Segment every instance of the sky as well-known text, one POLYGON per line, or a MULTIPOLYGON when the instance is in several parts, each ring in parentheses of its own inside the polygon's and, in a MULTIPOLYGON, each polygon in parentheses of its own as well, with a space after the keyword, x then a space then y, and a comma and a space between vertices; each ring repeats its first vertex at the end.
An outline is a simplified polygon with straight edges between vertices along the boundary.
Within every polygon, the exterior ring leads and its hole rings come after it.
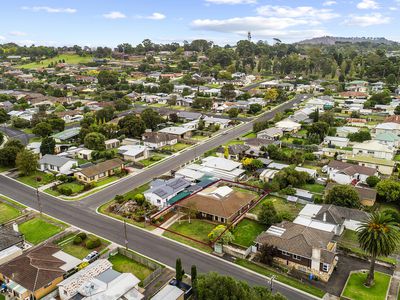
POLYGON ((15 0, 11 1, 3 0, 1 4, 0 17, 0 43, 13 42, 23 45, 43 45, 58 46, 69 45, 106 46, 113 47, 124 42, 137 44, 147 38, 158 43, 183 42, 184 40, 203 39, 211 40, 220 45, 235 44, 238 40, 247 38, 247 32, 251 32, 254 41, 262 40, 270 42, 276 38, 288 43, 325 35, 352 37, 384 37, 400 42, 400 0, 277 0, 273 1, 267 0, 15 0))

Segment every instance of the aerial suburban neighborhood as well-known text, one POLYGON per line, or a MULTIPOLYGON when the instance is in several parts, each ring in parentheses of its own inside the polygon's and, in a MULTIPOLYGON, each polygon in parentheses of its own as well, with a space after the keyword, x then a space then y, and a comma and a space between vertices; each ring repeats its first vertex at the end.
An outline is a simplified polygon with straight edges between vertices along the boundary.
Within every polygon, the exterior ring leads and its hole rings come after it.
MULTIPOLYGON (((400 44, 394 35, 387 38, 358 38, 310 35, 322 23, 342 17, 346 19, 336 26, 354 26, 354 35, 377 36, 377 31, 369 31, 370 25, 383 26, 393 20, 390 13, 400 9, 399 0, 387 7, 385 1, 361 0, 351 4, 355 10, 374 11, 365 15, 342 15, 335 0, 299 7, 252 0, 199 0, 197 18, 210 9, 229 15, 238 9, 256 8, 258 16, 227 19, 196 19, 184 30, 184 19, 155 12, 149 15, 130 12, 134 6, 125 2, 119 11, 99 12, 108 8, 89 0, 93 8, 90 14, 85 7, 62 1, 56 6, 6 3, 4 9, 16 17, 0 17, 0 67, 0 300, 106 300, 161 300, 294 299, 398 300, 400 285, 400 44), (36 41, 20 40, 29 33, 1 28, 24 19, 42 24, 42 33, 36 31, 36 41), (76 36, 71 38, 62 27, 54 45, 40 40, 37 35, 53 33, 52 22, 76 29, 76 36), (93 28, 78 28, 68 18, 81 18, 83 13, 94 22, 105 39, 99 39, 93 28), (167 23, 183 30, 189 40, 174 38, 166 33, 167 23), (130 38, 128 31, 137 32, 142 25, 141 34, 130 38), (81 30, 92 34, 82 38, 81 30), (127 22, 123 31, 118 22, 127 22)), ((189 4, 176 4, 177 13, 188 8, 189 4)), ((138 11, 151 5, 138 4, 138 11)), ((164 2, 156 5, 171 10, 164 2)))

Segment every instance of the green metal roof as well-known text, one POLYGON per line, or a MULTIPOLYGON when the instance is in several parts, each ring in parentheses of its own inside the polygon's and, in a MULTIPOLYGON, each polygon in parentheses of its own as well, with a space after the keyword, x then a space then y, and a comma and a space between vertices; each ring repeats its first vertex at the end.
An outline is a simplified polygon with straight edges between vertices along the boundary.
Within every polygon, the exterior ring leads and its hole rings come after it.
POLYGON ((378 140, 392 142, 399 141, 400 139, 397 135, 394 134, 389 132, 385 132, 385 133, 378 134, 375 139, 378 140))
POLYGON ((185 191, 183 191, 179 193, 175 196, 166 202, 170 205, 171 205, 184 198, 190 195, 192 193, 185 191))

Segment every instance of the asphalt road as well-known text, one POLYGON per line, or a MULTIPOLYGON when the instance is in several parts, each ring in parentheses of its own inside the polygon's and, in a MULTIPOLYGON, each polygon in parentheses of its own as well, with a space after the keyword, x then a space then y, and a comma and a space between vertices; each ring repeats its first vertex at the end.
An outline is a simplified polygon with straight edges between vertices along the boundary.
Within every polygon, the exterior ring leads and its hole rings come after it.
MULTIPOLYGON (((80 201, 71 202, 63 201, 47 194, 40 193, 43 212, 51 216, 120 244, 124 245, 123 223, 96 213, 97 206, 111 199, 117 194, 122 194, 138 186, 147 182, 153 178, 178 167, 188 161, 210 149, 214 148, 251 130, 254 121, 239 127, 235 128, 228 133, 217 138, 209 141, 181 154, 173 159, 167 160, 135 176, 130 177, 80 201)), ((227 274, 255 285, 266 285, 265 278, 249 272, 216 257, 200 252, 132 226, 127 226, 128 243, 129 248, 170 266, 174 266, 176 258, 181 257, 185 270, 190 270, 191 265, 195 264, 200 272, 206 272, 215 271, 222 274, 227 274)), ((34 209, 39 209, 36 197, 35 190, 4 176, 0 176, 0 193, 10 197, 34 209)), ((288 299, 299 300, 311 299, 313 298, 276 282, 273 290, 283 293, 288 299)), ((270 119, 279 111, 281 111, 304 99, 298 97, 274 111, 263 115, 260 119, 270 119)))

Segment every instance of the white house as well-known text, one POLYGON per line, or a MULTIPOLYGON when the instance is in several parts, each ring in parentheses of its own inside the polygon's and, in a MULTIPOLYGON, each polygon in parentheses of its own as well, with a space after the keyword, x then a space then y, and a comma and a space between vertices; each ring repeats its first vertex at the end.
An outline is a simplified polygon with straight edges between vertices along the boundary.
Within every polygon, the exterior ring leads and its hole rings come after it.
POLYGON ((205 126, 215 125, 219 125, 220 127, 220 129, 226 128, 229 124, 231 120, 230 119, 218 118, 206 116, 203 119, 205 126))
POLYGON ((167 127, 160 130, 159 132, 168 134, 174 136, 178 139, 178 141, 183 139, 191 137, 193 129, 189 128, 179 127, 173 126, 171 127, 167 127))
POLYGON ((280 121, 275 124, 275 127, 282 129, 284 132, 295 133, 301 129, 301 124, 298 123, 288 119, 283 119, 285 120, 280 121))
POLYGON ((336 135, 339 137, 341 137, 345 138, 350 134, 356 133, 360 131, 360 128, 356 127, 347 126, 343 126, 341 127, 337 127, 336 131, 336 135))
POLYGON ((133 162, 139 161, 143 159, 147 159, 149 156, 149 151, 147 147, 146 146, 138 145, 123 145, 125 146, 120 146, 118 149, 118 153, 123 156, 124 160, 131 161, 135 161, 133 162))
POLYGON ((335 160, 332 160, 327 166, 327 173, 329 179, 336 182, 340 184, 349 184, 359 182, 365 183, 367 178, 374 175, 377 176, 378 174, 377 170, 373 168, 362 166, 357 165, 335 160))
POLYGON ((366 141, 362 143, 358 143, 353 146, 353 155, 357 155, 359 154, 364 155, 368 155, 376 158, 380 158, 390 160, 392 160, 396 151, 396 149, 387 145, 376 140, 369 140, 371 141, 366 141))
POLYGON ((281 128, 272 127, 263 130, 257 133, 257 138, 259 138, 269 140, 279 140, 283 135, 283 129, 281 128))
POLYGON ((349 139, 344 137, 326 136, 324 139, 324 144, 327 144, 328 146, 343 147, 347 147, 349 143, 349 139))
POLYGON ((56 155, 46 154, 39 160, 38 164, 41 171, 46 171, 64 174, 71 174, 74 167, 78 166, 78 162, 76 160, 63 157, 59 156, 56 155))
POLYGON ((376 135, 384 133, 391 133, 397 135, 397 136, 400 135, 400 124, 392 122, 389 122, 385 123, 381 123, 375 126, 375 133, 376 135))
POLYGON ((151 149, 156 149, 169 145, 173 145, 177 143, 178 141, 176 135, 172 135, 160 132, 147 132, 142 135, 142 137, 144 146, 145 146, 151 149))

